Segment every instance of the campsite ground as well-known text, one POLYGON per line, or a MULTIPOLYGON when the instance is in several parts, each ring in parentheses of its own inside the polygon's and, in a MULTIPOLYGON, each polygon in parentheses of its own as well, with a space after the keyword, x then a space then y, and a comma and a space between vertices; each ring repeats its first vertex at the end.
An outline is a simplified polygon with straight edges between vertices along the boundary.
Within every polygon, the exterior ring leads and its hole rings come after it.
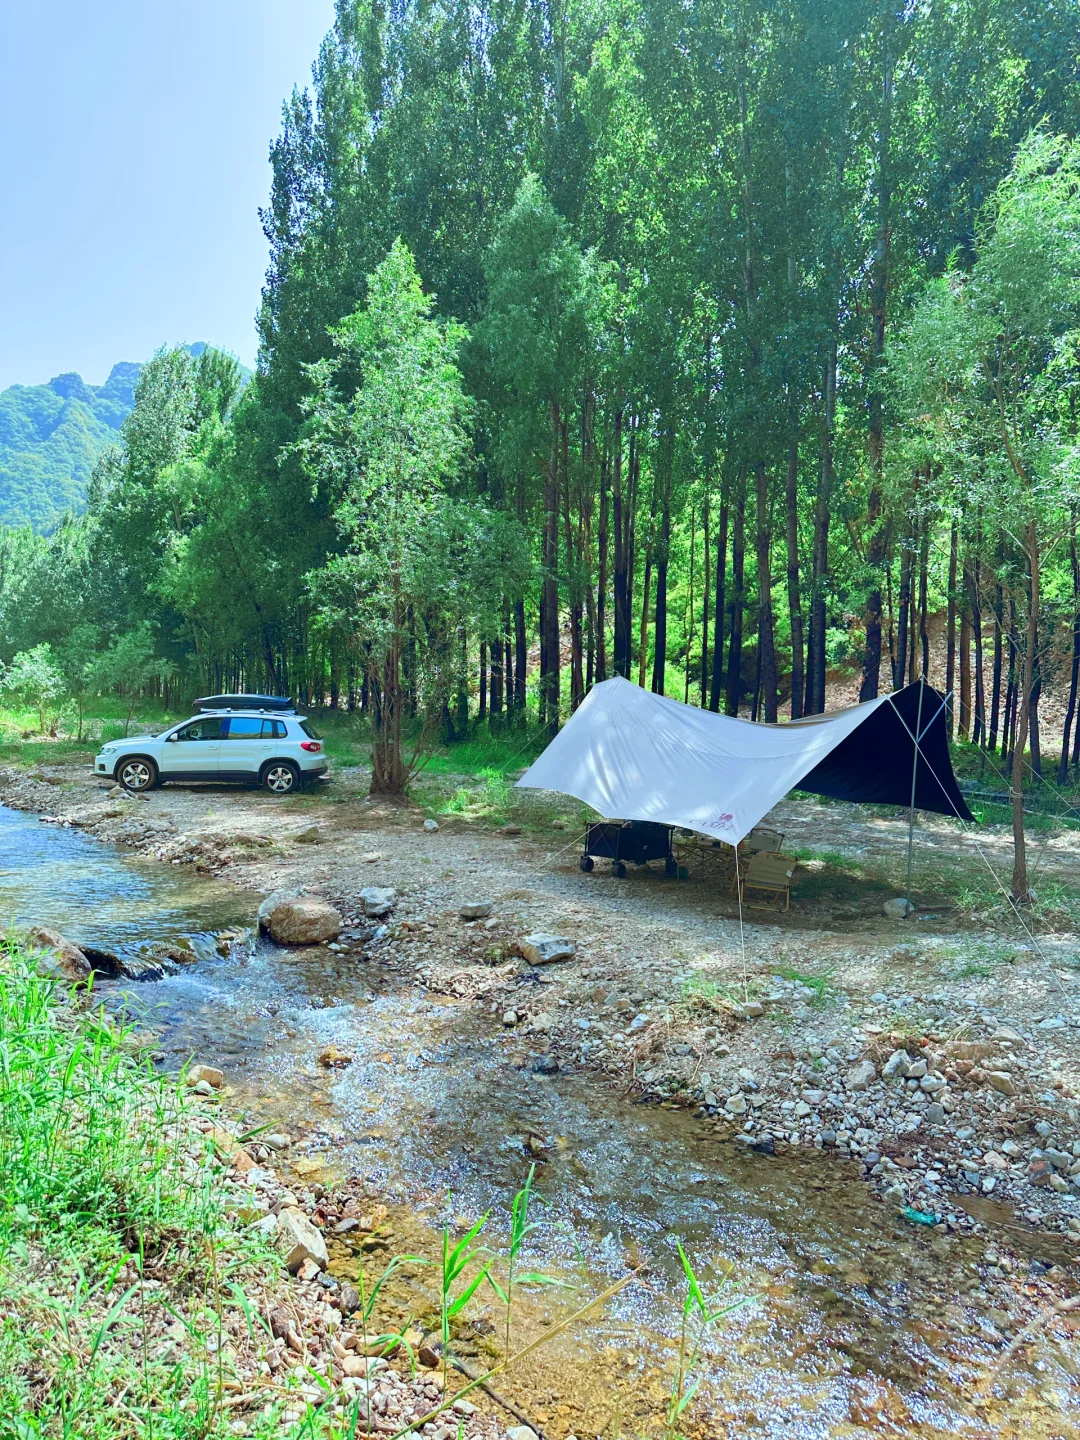
MULTIPOLYGON (((1080 1231, 1080 1196, 1072 1182, 1080 1071, 1080 940, 1075 922, 1080 835, 1042 826, 1032 844, 1041 905, 1018 924, 995 886, 1010 860, 1007 832, 982 826, 976 839, 948 821, 921 816, 915 852, 915 918, 890 923, 880 906, 902 886, 908 828, 902 814, 792 797, 771 817, 800 861, 790 912, 738 909, 723 870, 674 882, 655 869, 579 872, 581 811, 565 798, 513 789, 504 775, 427 771, 409 802, 372 801, 364 767, 339 761, 332 785, 284 800, 227 786, 167 787, 140 799, 117 794, 69 757, 51 764, 44 746, 0 772, 0 802, 170 866, 218 875, 255 894, 296 884, 335 903, 346 920, 338 947, 238 960, 229 1005, 206 1004, 197 973, 140 990, 170 992, 163 1011, 189 1011, 161 1041, 171 1058, 222 1064, 245 1131, 273 1121, 293 1137, 283 1161, 310 1211, 340 1142, 359 1141, 371 1172, 405 1181, 385 1192, 395 1233, 415 1253, 428 1254, 447 1183, 431 1173, 428 1149, 437 1133, 453 1174, 480 1177, 469 1196, 479 1215, 535 1157, 569 1194, 603 1189, 618 1213, 689 1236, 705 1197, 693 1192, 713 1166, 743 1222, 739 1285, 770 1294, 769 1318, 740 1329, 735 1369, 714 1372, 705 1434, 743 1433, 770 1394, 769 1434, 786 1435, 784 1407, 834 1405, 855 1424, 879 1412, 928 1435, 909 1418, 941 1403, 975 1404, 994 1434, 1054 1436, 1070 1382, 1038 1349, 994 1398, 970 1387, 1032 1323, 1061 1332, 1080 1231), (540 930, 569 938, 573 959, 534 970, 515 953, 518 940, 540 930), (361 889, 391 885, 398 894, 385 935, 362 917, 361 889), (814 1332, 813 1359, 789 1366, 788 1334, 814 1332), (491 902, 492 916, 468 923, 458 911, 469 901, 491 902), (329 1036, 348 1068, 328 1070, 321 1054, 329 1036), (914 1076, 883 1078, 896 1050, 914 1076), (266 991, 267 967, 290 976, 284 990, 266 991), (368 994, 368 1007, 336 1004, 349 991, 368 994), (760 1250, 762 1233, 778 1236, 782 1251, 760 1250), (603 1153, 608 1177, 581 1166, 603 1153), (928 1354, 940 1388, 925 1392, 928 1354)), ((598 1329, 574 1348, 540 1352, 508 1391, 552 1435, 655 1430, 671 1355, 651 1366, 598 1329)), ((539 1337, 561 1301, 528 1301, 520 1323, 539 1337)), ((322 1305, 315 1281, 296 1290, 305 1314, 322 1305)))
POLYGON ((920 816, 914 855, 916 915, 905 923, 885 919, 882 902, 902 891, 907 839, 906 814, 795 797, 778 806, 771 818, 800 862, 790 912, 748 908, 741 919, 723 866, 678 882, 647 868, 616 881, 602 864, 589 876, 578 871, 580 808, 563 797, 511 790, 505 780, 438 773, 425 777, 408 803, 373 802, 362 766, 339 767, 333 785, 285 801, 226 787, 165 788, 139 800, 111 795, 80 764, 3 771, 0 801, 45 814, 168 863, 194 866, 260 892, 297 884, 324 895, 362 927, 358 891, 369 885, 392 885, 398 896, 388 937, 370 946, 359 929, 353 950, 434 991, 470 1001, 524 1065, 581 1067, 658 1103, 691 1107, 722 1132, 759 1146, 792 1146, 849 1156, 882 1194, 960 1230, 997 1205, 1016 1206, 1019 1225, 1080 1233, 1080 1193, 1070 1177, 1080 1088, 1080 835, 1046 828, 1032 842, 1038 908, 1018 916, 1004 900, 1012 843, 1003 827, 968 831, 944 819, 920 816), (534 971, 515 954, 519 937, 538 930, 568 937, 577 949, 573 960, 534 971), (493 903, 490 921, 462 922, 457 909, 474 899, 493 903), (888 1058, 903 1047, 914 1076, 881 1077, 888 1058))

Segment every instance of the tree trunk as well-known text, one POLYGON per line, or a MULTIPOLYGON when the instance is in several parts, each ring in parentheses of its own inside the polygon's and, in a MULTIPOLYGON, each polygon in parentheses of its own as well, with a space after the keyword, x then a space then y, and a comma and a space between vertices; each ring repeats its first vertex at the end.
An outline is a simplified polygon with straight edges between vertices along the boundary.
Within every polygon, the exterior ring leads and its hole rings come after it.
POLYGON ((999 582, 996 587, 996 602, 994 608, 994 628, 992 674, 992 691, 988 741, 987 748, 992 753, 996 750, 999 730, 1002 669, 1003 598, 1001 586, 999 582))
POLYGON ((971 575, 972 581, 971 602, 972 625, 974 649, 974 692, 973 739, 976 744, 986 747, 986 722, 984 664, 980 591, 980 563, 977 549, 973 561, 971 575))
POLYGON ((481 640, 479 648, 479 674, 478 721, 482 721, 487 718, 488 679, 487 672, 487 643, 481 640))
POLYGON ((1012 764, 1012 810, 1014 849, 1014 860, 1012 882, 1012 897, 1015 904, 1028 904, 1031 900, 1028 884, 1023 809, 1023 767, 1029 720, 1029 703, 1034 687, 1034 673, 1040 600, 1040 553, 1036 522, 1031 518, 1025 526, 1024 543, 1029 572, 1026 644, 1022 660, 1022 701, 1018 704, 1019 722, 1012 764))
POLYGON ((670 511, 674 436, 669 430, 663 442, 662 466, 661 525, 656 557, 657 581, 652 692, 661 695, 665 694, 665 681, 667 634, 667 590, 671 518, 670 511))
MULTIPOLYGON (((955 676, 956 634, 956 590, 958 563, 958 524, 954 518, 950 530, 950 547, 947 589, 947 612, 946 629, 947 633, 946 680, 946 695, 953 697, 955 676)), ((948 724, 950 736, 955 730, 955 697, 950 699, 948 713, 948 724)))
POLYGON ((729 512, 725 493, 721 498, 720 525, 717 543, 714 597, 713 642, 712 669, 709 708, 714 714, 719 712, 723 672, 725 605, 725 589, 729 512))
POLYGON ((614 429, 612 514, 614 531, 614 563, 613 580, 614 604, 613 659, 615 674, 630 678, 630 628, 627 581, 627 547, 625 529, 622 477, 622 429, 623 413, 621 409, 616 412, 614 429))
POLYGON ((684 610, 683 629, 685 640, 684 671, 684 703, 689 703, 689 697, 691 674, 691 662, 694 634, 696 626, 696 612, 694 606, 694 596, 696 553, 696 506, 691 502, 691 524, 688 593, 684 610))
POLYGON ((563 511, 567 582, 569 593, 570 648, 571 673, 570 680, 570 711, 574 712, 584 697, 584 681, 581 582, 582 575, 581 554, 575 554, 575 540, 570 507, 570 471, 568 453, 568 427, 564 418, 560 428, 560 486, 563 511))
POLYGON ((834 331, 823 380, 823 413, 820 473, 814 513, 813 556, 813 583, 807 663, 805 715, 820 714, 825 710, 826 671, 825 636, 827 619, 826 596, 829 575, 828 560, 828 544, 833 478, 833 435, 835 418, 837 339, 834 331))
POLYGON ((503 657, 504 643, 501 637, 492 642, 490 649, 490 687, 489 724, 501 721, 503 708, 504 678, 503 657))
POLYGON ((638 651, 638 684, 640 688, 645 688, 648 652, 648 631, 652 573, 652 546, 647 547, 643 582, 642 605, 640 624, 640 635, 638 651))
MULTIPOLYGON (((877 220, 870 289, 871 327, 868 384, 868 458, 871 477, 867 516, 867 562, 872 575, 865 613, 865 646, 864 673, 859 697, 863 701, 878 697, 880 680, 882 599, 880 577, 886 554, 886 537, 883 519, 883 396, 880 378, 885 347, 887 293, 889 269, 891 190, 891 168, 890 155, 893 88, 893 60, 889 34, 883 39, 881 109, 876 129, 878 145, 876 172, 877 220)), ((891 24, 886 10, 884 24, 891 24)))
POLYGON ((1041 748, 1040 743, 1039 706, 1042 678, 1040 657, 1036 648, 1036 654, 1033 664, 1032 688, 1029 703, 1029 739, 1030 767, 1037 777, 1042 778, 1041 748))
POLYGON ((1003 760, 1006 766, 1010 764, 1014 745, 1017 719, 1016 714, 1017 681, 1016 677, 1018 653, 1018 647, 1015 620, 1015 599, 1010 595, 1009 600, 1009 625, 1007 635, 1009 651, 1005 712, 1003 728, 1003 760))
POLYGON ((920 674, 925 680, 929 681, 930 659, 930 651, 928 631, 928 569, 930 526, 928 519, 924 522, 920 552, 919 593, 919 629, 921 654, 920 661, 920 674))
POLYGON ((903 688, 907 668, 911 603, 914 540, 913 522, 909 520, 909 531, 901 540, 900 569, 900 584, 898 600, 897 639, 896 653, 893 659, 893 673, 892 680, 893 690, 903 688))
POLYGON ((524 600, 519 598, 514 605, 514 626, 513 707, 516 718, 525 723, 527 716, 527 633, 524 600))
POLYGON ((745 516, 746 488, 745 473, 739 472, 736 481, 736 499, 732 543, 732 584, 729 608, 730 622, 725 711, 728 716, 738 716, 743 694, 742 665, 742 645, 744 604, 745 516))
POLYGON ((1058 785, 1064 785, 1067 779, 1070 755, 1070 737, 1076 714, 1078 686, 1080 686, 1080 559, 1077 548, 1077 522, 1074 514, 1070 537, 1070 556, 1073 590, 1072 660, 1068 698, 1064 723, 1061 755, 1058 773, 1058 785))
POLYGON ((550 466, 545 476, 544 493, 543 571, 540 625, 541 636, 540 717, 541 723, 553 738, 559 727, 560 681, 560 636, 558 582, 559 465, 561 432, 559 402, 551 400, 551 451, 550 466))
POLYGON ((959 734, 961 739, 967 741, 971 740, 972 696, 970 653, 971 645, 970 578, 968 561, 965 556, 962 583, 959 652, 959 734))
POLYGON ((757 554, 759 617, 758 631, 759 659, 763 711, 765 723, 777 723, 777 672, 771 586, 771 534, 767 469, 763 461, 758 461, 756 473, 756 550, 757 554))
POLYGON ((711 581, 710 548, 710 503, 709 482, 707 477, 703 503, 704 557, 703 564, 702 642, 700 673, 700 708, 706 709, 708 702, 709 656, 710 634, 710 605, 711 601, 710 586, 711 581))
MULTIPOLYGON (((791 672, 791 719, 802 717, 805 685, 803 619, 799 578, 798 523, 798 435, 797 412, 792 416, 791 437, 788 453, 785 494, 786 508, 786 571, 791 638, 792 663, 791 672)), ((880 629, 878 640, 880 648, 880 629)))
POLYGON ((606 634, 607 612, 608 556, 609 535, 608 530, 608 459, 606 452, 601 461, 598 530, 598 560, 595 625, 596 635, 596 659, 595 672, 597 683, 607 679, 607 647, 606 634))

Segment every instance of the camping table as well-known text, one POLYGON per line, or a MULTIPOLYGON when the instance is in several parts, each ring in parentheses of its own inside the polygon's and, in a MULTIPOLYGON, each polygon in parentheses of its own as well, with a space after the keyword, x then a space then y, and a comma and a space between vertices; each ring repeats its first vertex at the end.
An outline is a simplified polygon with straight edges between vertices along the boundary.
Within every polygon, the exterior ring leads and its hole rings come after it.
POLYGON ((688 878, 692 875, 723 881, 732 868, 734 853, 732 847, 721 841, 688 832, 677 833, 673 848, 680 878, 688 878))

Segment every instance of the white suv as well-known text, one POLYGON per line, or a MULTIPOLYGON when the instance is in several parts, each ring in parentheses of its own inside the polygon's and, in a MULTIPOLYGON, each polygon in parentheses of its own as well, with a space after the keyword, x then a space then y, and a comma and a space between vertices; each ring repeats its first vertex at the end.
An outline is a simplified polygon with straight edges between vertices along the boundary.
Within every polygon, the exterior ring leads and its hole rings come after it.
POLYGON ((133 737, 104 744, 94 760, 94 775, 113 778, 130 791, 141 792, 170 780, 226 781, 259 784, 277 796, 293 792, 307 779, 324 775, 328 765, 321 739, 305 718, 297 714, 291 702, 268 696, 223 695, 194 702, 201 714, 158 734, 133 737))

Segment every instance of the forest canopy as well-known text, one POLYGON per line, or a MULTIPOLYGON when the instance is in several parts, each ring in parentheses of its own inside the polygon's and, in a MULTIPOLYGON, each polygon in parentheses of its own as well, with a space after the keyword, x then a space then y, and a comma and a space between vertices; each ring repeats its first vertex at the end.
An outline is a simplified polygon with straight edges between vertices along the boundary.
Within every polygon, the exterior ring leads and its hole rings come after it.
POLYGON ((1078 33, 1072 1, 916 3, 565 4, 515 0, 394 6, 339 0, 309 87, 286 100, 263 221, 269 247, 257 375, 243 391, 228 356, 165 349, 142 372, 120 444, 97 465, 87 511, 44 541, 14 530, 0 535, 0 659, 66 637, 76 620, 95 626, 99 649, 148 624, 159 656, 188 689, 264 688, 454 730, 535 719, 553 731, 597 680, 618 673, 689 702, 769 721, 823 710, 827 680, 850 676, 847 698, 869 698, 925 673, 952 694, 959 735, 1040 762, 1039 700, 1053 686, 1065 697, 1062 765, 1073 762, 1080 586, 1076 547, 1078 328, 1078 33))

